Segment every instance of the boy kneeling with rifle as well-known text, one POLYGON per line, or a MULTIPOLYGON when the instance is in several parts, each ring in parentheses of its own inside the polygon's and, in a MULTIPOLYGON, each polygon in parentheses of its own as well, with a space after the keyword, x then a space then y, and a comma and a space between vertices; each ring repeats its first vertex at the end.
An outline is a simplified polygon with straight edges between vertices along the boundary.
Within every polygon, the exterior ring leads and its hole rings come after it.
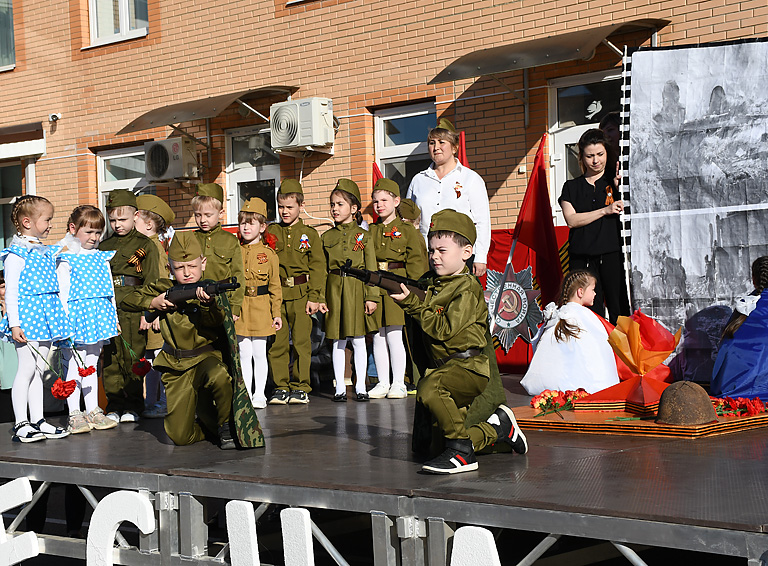
POLYGON ((233 411, 233 398, 247 393, 241 385, 242 378, 234 379, 222 357, 222 352, 213 345, 220 336, 227 317, 226 307, 216 303, 214 294, 240 286, 223 282, 200 282, 206 263, 199 242, 192 233, 177 232, 168 251, 170 270, 178 285, 168 279, 162 279, 136 290, 123 300, 123 306, 128 310, 152 310, 160 313, 161 331, 164 341, 162 351, 155 360, 154 366, 161 372, 168 402, 168 413, 164 421, 165 432, 176 445, 192 444, 216 434, 221 449, 263 446, 263 438, 255 413, 245 414, 237 401, 233 411), (232 416, 236 417, 236 430, 232 431, 232 416), (245 434, 240 429, 243 423, 247 424, 245 434), (233 432, 237 433, 237 444, 233 436, 233 432))

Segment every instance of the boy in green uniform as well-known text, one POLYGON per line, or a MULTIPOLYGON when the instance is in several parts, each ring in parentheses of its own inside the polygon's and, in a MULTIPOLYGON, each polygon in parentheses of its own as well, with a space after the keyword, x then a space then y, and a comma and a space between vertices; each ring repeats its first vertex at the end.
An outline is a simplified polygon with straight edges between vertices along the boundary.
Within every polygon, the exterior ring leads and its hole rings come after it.
POLYGON ((402 293, 391 295, 421 326, 427 351, 431 359, 430 368, 419 381, 417 398, 431 413, 444 435, 446 449, 442 454, 424 464, 422 470, 430 473, 451 474, 478 469, 475 453, 502 441, 519 454, 527 453, 527 440, 517 426, 513 411, 501 404, 487 421, 467 428, 465 424, 467 409, 475 398, 483 393, 489 381, 490 370, 488 357, 481 352, 486 345, 488 312, 480 283, 467 269, 465 262, 471 257, 476 236, 475 226, 468 216, 449 209, 433 215, 428 236, 430 260, 435 276, 422 302, 402 284, 402 293))
MULTIPOLYGON (((215 183, 197 184, 196 195, 191 202, 198 230, 194 232, 198 239, 204 256, 208 260, 203 278, 218 281, 232 277, 236 278, 238 282, 244 281, 244 270, 238 237, 222 229, 220 221, 224 213, 223 207, 224 195, 222 187, 215 183)), ((239 317, 246 287, 242 286, 230 294, 230 300, 233 317, 236 321, 239 317)))
MULTIPOLYGON (((197 289, 197 299, 177 306, 165 299, 165 292, 176 283, 168 279, 162 279, 134 291, 124 300, 126 308, 137 310, 155 309, 164 313, 161 317, 161 331, 164 341, 162 350, 155 360, 155 367, 162 371, 162 380, 166 388, 168 413, 164 421, 165 431, 176 445, 187 445, 203 440, 206 432, 218 435, 220 448, 225 449, 235 448, 229 425, 232 410, 233 388, 227 367, 222 360, 222 353, 214 348, 213 344, 220 335, 225 314, 201 288, 197 289), (200 423, 195 420, 196 413, 200 423)), ((197 238, 189 232, 180 232, 174 236, 168 252, 170 270, 178 284, 192 284, 201 280, 207 262, 197 238)))
POLYGON ((277 239, 275 247, 279 258, 283 300, 281 308, 281 316, 284 323, 278 332, 268 354, 276 387, 268 404, 305 404, 309 402, 308 394, 311 390, 310 380, 312 315, 317 312, 321 304, 325 302, 326 268, 322 242, 316 230, 304 224, 299 217, 304 198, 301 185, 296 179, 284 179, 277 195, 279 216, 282 222, 269 225, 268 233, 277 239), (290 353, 290 334, 296 357, 294 364, 296 381, 291 382, 289 373, 290 353))
POLYGON ((158 272, 159 256, 155 244, 147 237, 137 231, 134 224, 137 202, 134 194, 127 190, 114 190, 108 195, 107 212, 113 235, 100 243, 99 249, 117 252, 110 263, 115 289, 115 298, 121 334, 111 339, 110 343, 103 351, 103 380, 107 401, 106 416, 117 422, 136 422, 144 407, 143 378, 132 371, 132 365, 145 355, 147 335, 141 329, 141 313, 126 311, 121 304, 122 300, 138 286, 144 285, 146 279, 154 279, 158 272))

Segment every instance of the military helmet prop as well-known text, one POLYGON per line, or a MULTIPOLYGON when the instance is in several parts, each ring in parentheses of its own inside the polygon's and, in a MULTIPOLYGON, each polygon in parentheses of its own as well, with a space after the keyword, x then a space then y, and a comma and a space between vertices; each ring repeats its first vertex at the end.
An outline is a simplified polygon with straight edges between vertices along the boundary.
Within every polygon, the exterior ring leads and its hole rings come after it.
POLYGON ((665 389, 660 398, 658 414, 655 423, 683 426, 696 426, 717 421, 717 415, 710 398, 706 391, 698 384, 688 381, 680 381, 672 384, 665 389))

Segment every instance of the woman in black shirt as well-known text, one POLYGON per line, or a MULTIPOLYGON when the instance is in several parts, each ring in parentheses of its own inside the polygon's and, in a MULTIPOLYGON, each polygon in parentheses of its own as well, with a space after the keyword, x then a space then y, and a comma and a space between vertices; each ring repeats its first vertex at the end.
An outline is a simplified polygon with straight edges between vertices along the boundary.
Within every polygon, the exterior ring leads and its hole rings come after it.
POLYGON ((618 199, 617 178, 605 169, 609 158, 610 144, 600 129, 590 129, 582 135, 578 143, 580 164, 584 174, 565 183, 559 200, 565 220, 570 229, 569 236, 570 266, 571 270, 583 268, 591 270, 597 278, 596 295, 592 309, 603 317, 605 313, 604 303, 608 310, 610 323, 615 324, 618 316, 631 314, 626 289, 621 241, 619 215, 623 210, 623 202, 618 199))

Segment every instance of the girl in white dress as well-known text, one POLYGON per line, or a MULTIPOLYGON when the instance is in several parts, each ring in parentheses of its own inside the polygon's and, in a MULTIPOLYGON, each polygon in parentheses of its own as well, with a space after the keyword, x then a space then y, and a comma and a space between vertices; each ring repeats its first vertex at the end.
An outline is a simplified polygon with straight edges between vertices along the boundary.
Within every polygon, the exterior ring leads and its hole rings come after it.
POLYGON ((608 342, 608 333, 599 316, 589 309, 595 298, 595 278, 588 270, 577 270, 568 274, 564 279, 560 298, 557 305, 550 303, 545 310, 545 321, 534 340, 534 357, 521 383, 529 395, 537 395, 547 389, 564 391, 582 388, 591 394, 619 383, 617 368, 614 353, 608 342))

